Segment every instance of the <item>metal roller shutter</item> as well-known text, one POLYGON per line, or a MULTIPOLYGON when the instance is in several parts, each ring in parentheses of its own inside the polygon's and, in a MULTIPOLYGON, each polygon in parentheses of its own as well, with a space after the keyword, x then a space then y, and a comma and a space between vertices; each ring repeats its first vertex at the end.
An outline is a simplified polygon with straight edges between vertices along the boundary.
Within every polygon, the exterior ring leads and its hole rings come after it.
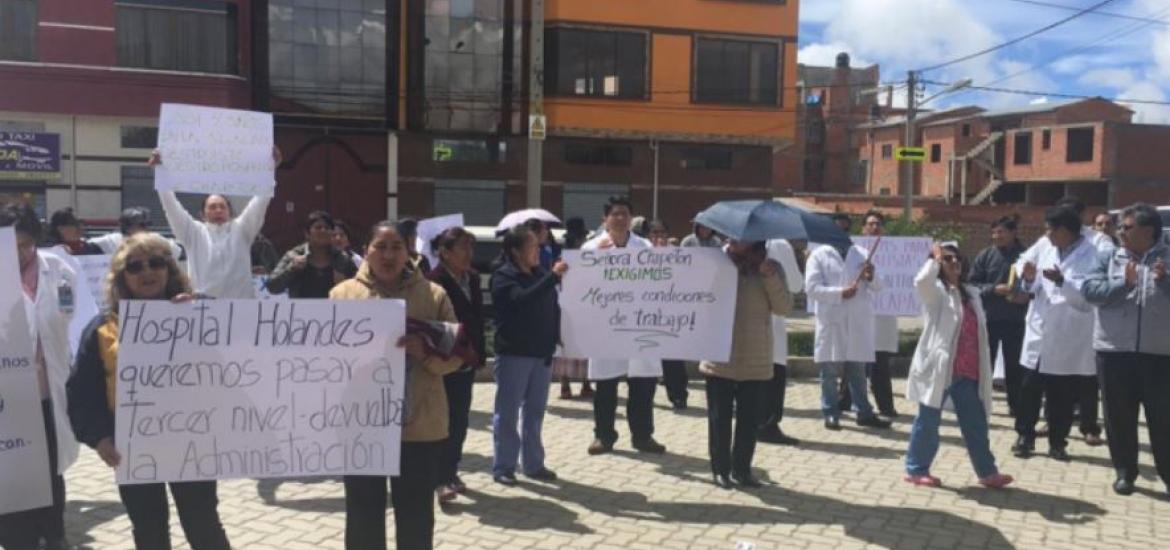
POLYGON ((437 180, 435 184, 434 196, 435 216, 441 216, 450 214, 463 213, 465 225, 495 226, 505 214, 505 185, 504 181, 482 180, 437 180))

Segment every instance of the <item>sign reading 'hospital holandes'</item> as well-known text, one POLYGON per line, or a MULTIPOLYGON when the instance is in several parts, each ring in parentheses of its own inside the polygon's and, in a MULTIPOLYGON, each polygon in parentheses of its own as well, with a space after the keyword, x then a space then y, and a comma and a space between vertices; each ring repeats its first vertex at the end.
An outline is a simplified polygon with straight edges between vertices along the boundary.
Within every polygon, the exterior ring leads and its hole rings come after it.
POLYGON ((21 180, 54 180, 60 178, 60 135, 51 133, 19 132, 0 131, 0 179, 21 180))

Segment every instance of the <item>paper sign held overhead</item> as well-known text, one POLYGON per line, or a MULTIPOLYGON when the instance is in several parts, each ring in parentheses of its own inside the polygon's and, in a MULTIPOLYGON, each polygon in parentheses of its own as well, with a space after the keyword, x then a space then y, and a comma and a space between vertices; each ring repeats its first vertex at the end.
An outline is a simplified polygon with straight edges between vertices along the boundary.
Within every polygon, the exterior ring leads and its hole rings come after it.
POLYGON ((272 114, 248 111, 177 104, 163 104, 160 113, 158 147, 163 161, 155 170, 155 189, 160 190, 181 191, 195 193, 252 196, 273 196, 275 165, 273 158, 273 121, 272 114))

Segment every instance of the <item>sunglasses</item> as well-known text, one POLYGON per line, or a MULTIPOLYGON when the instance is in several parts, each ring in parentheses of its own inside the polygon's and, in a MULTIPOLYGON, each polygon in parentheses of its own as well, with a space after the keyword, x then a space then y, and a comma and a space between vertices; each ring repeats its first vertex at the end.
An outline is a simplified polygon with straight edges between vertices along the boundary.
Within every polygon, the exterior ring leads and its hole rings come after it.
POLYGON ((166 259, 160 256, 155 256, 150 258, 145 262, 138 260, 128 262, 125 267, 127 273, 136 275, 142 273, 147 267, 153 271, 160 271, 166 269, 168 265, 166 259))
POLYGON ((940 260, 945 263, 957 263, 960 261, 958 257, 954 255, 943 255, 940 260))

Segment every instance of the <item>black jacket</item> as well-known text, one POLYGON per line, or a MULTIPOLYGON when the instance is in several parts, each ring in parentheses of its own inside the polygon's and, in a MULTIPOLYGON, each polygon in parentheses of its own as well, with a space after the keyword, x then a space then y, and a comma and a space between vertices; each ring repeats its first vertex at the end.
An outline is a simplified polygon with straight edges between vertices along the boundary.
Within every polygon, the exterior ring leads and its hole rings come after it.
POLYGON ((480 281, 480 275, 474 270, 468 273, 470 292, 470 299, 464 292, 458 282, 448 270, 441 266, 431 271, 428 275, 428 279, 443 287, 452 303, 456 315, 478 356, 478 364, 470 366, 477 368, 484 366, 486 358, 485 323, 483 303, 483 293, 480 281))
POLYGON ((1027 304, 1014 304, 993 292, 996 285, 1008 283, 1011 268, 1025 250, 1018 241, 1005 249, 992 246, 985 249, 977 256, 972 264, 968 282, 979 288, 982 298, 988 321, 998 321, 1023 322, 1027 309, 1027 304))
MULTIPOLYGON (((266 284, 267 291, 278 294, 287 291, 291 298, 327 298, 329 290, 335 285, 335 281, 330 277, 326 284, 314 285, 311 278, 313 267, 308 265, 298 271, 292 269, 293 261, 300 256, 307 256, 311 253, 308 243, 302 243, 285 254, 272 272, 266 284)), ((339 273, 345 278, 351 278, 355 276, 358 268, 347 254, 331 246, 331 267, 333 272, 339 273)))
MULTIPOLYGON (((67 383, 67 409, 71 426, 78 441, 94 448, 103 438, 115 436, 114 414, 107 392, 110 374, 116 371, 116 365, 107 366, 103 358, 102 341, 107 340, 113 345, 116 338, 116 330, 104 338, 98 333, 101 328, 111 322, 106 314, 99 314, 84 329, 80 341, 74 369, 67 383)), ((105 330, 111 331, 112 327, 105 330)))
POLYGON ((491 280, 491 291, 496 317, 495 350, 497 356, 506 355, 551 359, 559 342, 560 330, 560 312, 556 287, 558 280, 555 274, 538 267, 530 274, 524 274, 510 261, 502 264, 493 274, 491 280))

